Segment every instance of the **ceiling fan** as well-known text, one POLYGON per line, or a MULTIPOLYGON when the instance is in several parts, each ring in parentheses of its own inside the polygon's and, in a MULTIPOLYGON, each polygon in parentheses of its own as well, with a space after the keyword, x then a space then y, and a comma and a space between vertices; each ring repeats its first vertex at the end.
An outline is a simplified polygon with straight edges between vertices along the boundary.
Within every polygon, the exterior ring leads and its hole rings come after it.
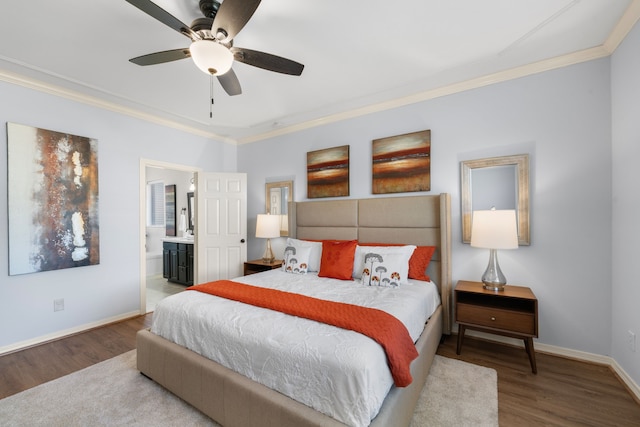
POLYGON ((216 0, 200 0, 199 5, 204 17, 196 19, 188 26, 150 0, 125 0, 162 23, 191 39, 192 43, 188 48, 175 49, 153 53, 130 59, 132 63, 143 66, 159 64, 191 57, 198 68, 207 74, 216 77, 229 96, 242 94, 242 90, 236 75, 231 67, 234 60, 266 70, 297 76, 301 75, 304 65, 288 59, 267 53, 233 46, 233 39, 242 29, 253 15, 262 0, 224 0, 222 3, 216 0))

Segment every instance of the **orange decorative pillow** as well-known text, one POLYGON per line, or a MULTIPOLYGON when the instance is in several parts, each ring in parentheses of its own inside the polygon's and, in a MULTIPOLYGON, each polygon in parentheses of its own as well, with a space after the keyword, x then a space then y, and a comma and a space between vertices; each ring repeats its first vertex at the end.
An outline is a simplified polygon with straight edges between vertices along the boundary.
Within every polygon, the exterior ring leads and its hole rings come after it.
POLYGON ((353 280, 352 275, 355 251, 357 243, 357 240, 349 241, 325 241, 322 241, 322 253, 319 273, 318 274, 319 277, 327 277, 345 280, 353 280))
POLYGON ((409 269, 408 278, 425 281, 430 281, 430 277, 426 274, 426 270, 435 251, 435 246, 418 246, 414 251, 409 262, 409 269))

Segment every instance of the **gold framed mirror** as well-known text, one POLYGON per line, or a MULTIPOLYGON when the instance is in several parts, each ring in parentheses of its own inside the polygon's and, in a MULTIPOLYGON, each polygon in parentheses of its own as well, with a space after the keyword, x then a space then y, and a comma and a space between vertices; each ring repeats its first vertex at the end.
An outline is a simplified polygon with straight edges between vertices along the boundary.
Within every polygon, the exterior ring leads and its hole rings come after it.
POLYGON ((463 243, 470 243, 472 212, 476 210, 487 210, 495 206, 498 209, 512 209, 516 211, 518 231, 518 245, 530 245, 529 182, 529 158, 528 154, 517 155, 471 160, 461 162, 461 201, 462 239, 463 243))
POLYGON ((265 190, 266 212, 273 215, 281 215, 280 236, 288 236, 288 203, 293 200, 293 181, 280 181, 278 182, 269 182, 265 184, 265 190))

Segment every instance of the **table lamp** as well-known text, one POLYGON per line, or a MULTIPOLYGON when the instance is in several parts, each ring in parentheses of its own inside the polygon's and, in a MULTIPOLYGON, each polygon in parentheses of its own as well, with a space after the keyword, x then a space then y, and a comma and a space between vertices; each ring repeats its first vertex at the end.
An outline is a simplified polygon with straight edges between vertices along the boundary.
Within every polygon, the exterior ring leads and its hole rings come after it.
POLYGON ((474 211, 472 216, 471 239, 470 245, 474 247, 490 249, 490 257, 488 266, 482 277, 483 287, 486 289, 496 291, 503 291, 506 280, 498 264, 497 249, 516 249, 518 246, 518 240, 516 218, 515 210, 496 210, 494 207, 490 210, 482 210, 474 211))
POLYGON ((264 263, 272 263, 275 259, 271 246, 270 239, 280 236, 280 215, 261 214, 257 214, 256 233, 256 238, 266 238, 267 240, 266 248, 262 259, 264 263))

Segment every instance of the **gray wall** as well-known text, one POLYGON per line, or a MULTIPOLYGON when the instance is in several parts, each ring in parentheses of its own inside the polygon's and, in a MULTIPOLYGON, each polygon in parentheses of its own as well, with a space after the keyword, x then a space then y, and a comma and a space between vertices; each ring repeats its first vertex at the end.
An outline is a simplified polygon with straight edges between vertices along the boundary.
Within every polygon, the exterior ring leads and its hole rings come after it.
POLYGON ((637 336, 640 332, 640 278, 637 271, 640 239, 640 185, 638 177, 638 162, 640 158, 640 57, 638 53, 640 46, 640 23, 633 30, 614 54, 612 59, 613 161, 613 183, 612 204, 613 212, 612 257, 613 261, 612 318, 611 345, 613 357, 634 380, 636 384, 640 383, 640 337, 637 336), (628 331, 636 333, 636 351, 632 352, 627 343, 628 331))
MULTIPOLYGON (((248 173, 249 200, 248 219, 264 211, 264 182, 270 176, 295 176, 294 191, 296 201, 306 200, 306 152, 346 144, 350 145, 350 198, 371 197, 371 143, 373 139, 428 129, 432 132, 431 193, 449 192, 452 196, 453 224, 453 279, 479 280, 488 262, 488 251, 474 248, 461 243, 460 207, 460 160, 526 153, 531 157, 531 246, 499 253, 501 267, 509 282, 531 287, 540 301, 540 342, 547 344, 604 355, 610 354, 611 315, 611 177, 611 127, 610 60, 603 59, 543 73, 416 104, 327 125, 238 147, 239 170, 248 173)), ((254 239, 250 241, 249 258, 259 258, 265 243, 254 239)), ((282 238, 273 243, 275 248, 283 248, 282 238)))
POLYGON ((237 166, 236 147, 178 131, 19 86, 0 82, 0 194, 0 295, 0 348, 44 338, 139 312, 140 300, 140 283, 139 198, 143 196, 139 193, 140 158, 187 165, 209 171, 235 171, 237 166), (7 158, 6 122, 14 122, 98 139, 99 182, 100 265, 91 266, 8 277, 7 158), (65 311, 53 312, 53 300, 64 297, 65 311))

